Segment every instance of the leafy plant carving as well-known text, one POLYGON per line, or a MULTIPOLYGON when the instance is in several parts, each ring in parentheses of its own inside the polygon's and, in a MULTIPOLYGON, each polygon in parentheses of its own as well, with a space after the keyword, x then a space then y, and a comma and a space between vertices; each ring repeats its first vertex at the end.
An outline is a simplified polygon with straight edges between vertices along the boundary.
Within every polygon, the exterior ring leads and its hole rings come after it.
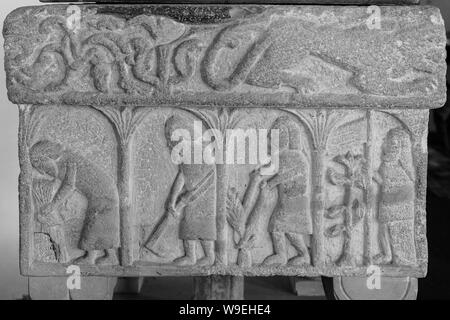
POLYGON ((355 155, 351 152, 346 153, 348 154, 336 156, 333 160, 345 168, 345 172, 342 174, 331 168, 328 169, 327 174, 329 181, 334 185, 345 188, 344 204, 332 206, 326 210, 325 217, 330 220, 334 220, 343 217, 343 222, 334 224, 325 230, 325 235, 330 238, 344 236, 344 243, 342 253, 336 263, 339 265, 355 265, 355 261, 351 253, 351 244, 354 228, 363 218, 365 214, 365 210, 363 202, 359 198, 357 190, 367 190, 367 182, 364 174, 365 160, 362 155, 355 155))

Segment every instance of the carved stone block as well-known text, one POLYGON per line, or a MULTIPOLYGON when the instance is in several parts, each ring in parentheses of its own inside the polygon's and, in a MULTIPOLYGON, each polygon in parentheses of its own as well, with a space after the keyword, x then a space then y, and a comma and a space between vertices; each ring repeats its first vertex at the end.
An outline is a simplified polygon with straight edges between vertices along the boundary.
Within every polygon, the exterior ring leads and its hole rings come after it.
MULTIPOLYGON (((335 4, 333 5, 342 4, 359 4, 363 5, 382 4, 417 4, 421 0, 274 0, 270 1, 264 0, 252 0, 251 3, 258 4, 265 4, 268 2, 275 4, 278 2, 284 4, 335 4)), ((203 4, 201 3, 210 4, 246 4, 251 1, 245 0, 183 0, 182 3, 187 4, 193 3, 194 4, 203 4)), ((136 3, 149 4, 153 3, 160 4, 173 4, 173 1, 167 0, 118 0, 96 0, 96 3, 136 3)), ((48 3, 55 2, 68 2, 64 0, 40 0, 40 2, 48 3)), ((74 0, 70 2, 93 2, 90 0, 74 0)))
POLYGON ((439 11, 433 7, 380 6, 380 27, 374 28, 365 7, 315 6, 183 6, 144 5, 52 5, 17 9, 7 17, 4 28, 8 95, 19 106, 21 270, 24 275, 65 275, 67 265, 78 264, 84 276, 162 276, 167 275, 220 276, 288 275, 293 276, 363 276, 370 264, 380 265, 383 275, 424 277, 427 267, 427 253, 425 211, 428 109, 442 106, 446 99, 445 29, 439 11))

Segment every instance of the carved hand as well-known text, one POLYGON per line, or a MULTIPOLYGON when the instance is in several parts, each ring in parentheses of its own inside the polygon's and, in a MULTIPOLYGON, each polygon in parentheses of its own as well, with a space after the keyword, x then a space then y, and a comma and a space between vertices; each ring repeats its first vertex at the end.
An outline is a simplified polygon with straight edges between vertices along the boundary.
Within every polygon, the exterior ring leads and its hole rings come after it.
POLYGON ((65 180, 66 184, 70 186, 75 187, 76 181, 77 168, 77 164, 74 162, 68 162, 67 164, 67 168, 65 180))
POLYGON ((38 221, 46 225, 51 226, 62 225, 63 223, 61 218, 58 213, 58 208, 53 204, 55 203, 51 203, 44 205, 41 209, 39 214, 38 215, 38 221))

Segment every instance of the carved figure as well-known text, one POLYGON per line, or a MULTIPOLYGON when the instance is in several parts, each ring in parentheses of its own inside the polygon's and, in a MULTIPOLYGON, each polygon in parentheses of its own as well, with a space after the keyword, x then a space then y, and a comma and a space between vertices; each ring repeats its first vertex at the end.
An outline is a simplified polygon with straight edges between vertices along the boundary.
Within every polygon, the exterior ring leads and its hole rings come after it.
POLYGON ((88 206, 86 211, 85 220, 80 240, 79 247, 86 252, 85 256, 75 262, 82 264, 117 264, 116 250, 119 246, 119 201, 115 181, 105 173, 97 166, 78 154, 58 143, 45 140, 35 143, 30 150, 30 158, 32 166, 39 172, 60 180, 69 182, 62 185, 61 191, 57 193, 54 201, 41 210, 41 219, 45 217, 48 224, 53 225, 58 225, 58 206, 63 200, 66 194, 75 188, 87 198, 88 206))
POLYGON ((407 265, 414 265, 416 262, 416 255, 414 239, 414 220, 415 180, 415 174, 412 165, 411 140, 408 134, 403 128, 394 128, 389 131, 385 138, 382 149, 382 162, 378 171, 374 176, 374 180, 380 185, 378 216, 379 228, 379 241, 381 249, 381 253, 374 258, 375 263, 382 264, 407 265))
POLYGON ((67 263, 83 255, 84 251, 71 248, 66 238, 66 234, 64 228, 64 219, 61 213, 68 204, 70 198, 76 197, 76 191, 75 187, 76 179, 76 164, 72 163, 68 164, 62 182, 59 178, 59 170, 57 166, 52 166, 49 162, 47 168, 37 165, 35 174, 40 176, 33 178, 33 184, 32 189, 36 219, 38 223, 36 231, 48 234, 53 245, 56 260, 61 263, 67 263))
MULTIPOLYGON (((285 265, 288 261, 286 243, 286 239, 290 242, 298 254, 289 260, 289 265, 295 265, 310 264, 310 255, 307 247, 305 243, 305 237, 312 234, 312 218, 310 214, 309 198, 307 194, 309 172, 308 163, 301 150, 300 133, 298 127, 292 120, 287 117, 278 118, 271 129, 279 129, 279 169, 277 173, 269 179, 261 184, 262 192, 276 189, 278 193, 277 205, 269 222, 268 230, 271 235, 273 244, 274 254, 268 257, 264 260, 263 264, 268 265, 285 265)), ((272 157, 274 156, 275 150, 271 150, 272 157)))
MULTIPOLYGON (((179 166, 179 171, 173 184, 171 192, 167 202, 167 208, 169 213, 181 218, 179 232, 179 238, 183 240, 184 256, 178 258, 174 260, 175 264, 180 266, 193 265, 212 265, 215 261, 215 248, 214 243, 216 239, 215 190, 214 185, 215 181, 214 166, 206 164, 195 164, 181 163, 179 166), (197 261, 196 244, 201 243, 204 254, 203 258, 197 261)), ((172 141, 172 133, 177 129, 186 129, 185 123, 178 118, 172 117, 166 121, 166 137, 170 152, 178 143, 182 143, 182 139, 177 141, 172 141)), ((184 142, 192 143, 192 140, 184 142)))
POLYGON ((437 89, 437 78, 431 75, 438 72, 438 65, 429 59, 423 59, 410 53, 406 47, 399 47, 398 44, 416 36, 416 30, 405 28, 394 23, 384 23, 382 29, 374 30, 368 37, 366 24, 355 25, 351 28, 315 27, 313 23, 294 17, 290 18, 270 19, 271 23, 267 25, 257 23, 244 25, 237 23, 223 28, 217 35, 207 50, 202 65, 202 76, 205 82, 215 90, 228 91, 244 83, 260 87, 277 89, 282 86, 287 86, 303 94, 311 94, 318 90, 318 85, 314 79, 299 72, 299 68, 308 57, 315 57, 353 74, 348 83, 364 93, 390 96, 417 93, 429 94, 437 89), (236 54, 239 59, 228 75, 218 74, 215 67, 220 61, 220 56, 223 50, 236 50, 248 44, 238 39, 250 34, 257 34, 246 50, 245 54, 236 54), (385 43, 385 50, 381 52, 375 48, 380 43, 385 43), (400 51, 397 59, 385 59, 387 52, 393 57, 397 56, 396 51, 400 51), (357 52, 363 53, 364 58, 358 59, 357 52), (386 33, 397 35, 387 39, 386 33), (340 48, 353 48, 344 50, 340 48))

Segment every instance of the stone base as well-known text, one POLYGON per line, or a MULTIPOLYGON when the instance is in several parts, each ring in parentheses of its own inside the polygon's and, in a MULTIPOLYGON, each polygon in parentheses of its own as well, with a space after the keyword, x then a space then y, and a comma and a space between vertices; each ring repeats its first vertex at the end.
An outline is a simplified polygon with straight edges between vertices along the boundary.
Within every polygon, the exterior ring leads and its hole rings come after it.
POLYGON ((118 278, 108 277, 81 277, 80 289, 68 289, 66 277, 28 277, 29 291, 29 295, 32 300, 112 300, 114 289, 118 278))
POLYGON ((298 296, 307 297, 314 297, 316 298, 325 297, 324 289, 320 278, 296 277, 289 277, 291 287, 294 294, 298 296))
POLYGON ((215 276, 199 277, 194 277, 194 300, 244 300, 244 277, 226 276, 215 276))
POLYGON ((122 278, 118 278, 117 284, 115 288, 115 293, 122 294, 136 294, 136 295, 140 293, 144 282, 145 277, 124 277, 122 278))

